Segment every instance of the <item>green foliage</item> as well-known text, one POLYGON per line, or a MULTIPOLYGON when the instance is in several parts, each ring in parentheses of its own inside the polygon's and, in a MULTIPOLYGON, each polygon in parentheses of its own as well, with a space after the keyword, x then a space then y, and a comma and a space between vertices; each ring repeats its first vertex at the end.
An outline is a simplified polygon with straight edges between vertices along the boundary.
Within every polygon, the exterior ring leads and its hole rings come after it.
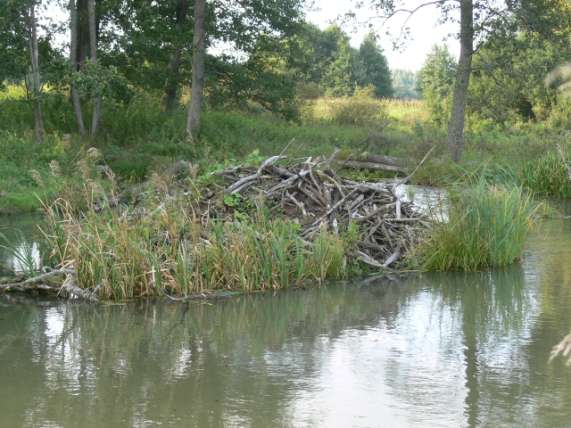
POLYGON ((451 196, 448 217, 448 222, 435 226, 429 237, 418 249, 422 265, 426 270, 445 271, 474 271, 479 269, 506 266, 514 262, 521 254, 537 208, 530 197, 517 187, 507 188, 491 186, 482 181, 474 187, 459 191, 451 196))
POLYGON ((360 46, 357 60, 360 64, 362 68, 362 72, 357 77, 357 84, 362 87, 373 86, 375 96, 382 98, 393 96, 393 90, 391 74, 389 69, 387 60, 378 44, 374 33, 369 33, 364 39, 360 46))
POLYGON ((419 73, 418 83, 421 94, 431 112, 432 118, 437 124, 442 125, 447 124, 451 106, 451 100, 457 65, 456 62, 448 50, 446 46, 434 46, 428 55, 422 68, 419 73))
POLYGON ((397 70, 392 70, 391 77, 393 89, 393 97, 400 99, 416 99, 420 98, 420 94, 418 92, 418 87, 417 76, 414 72, 407 70, 397 70))
POLYGON ((555 102, 555 91, 544 84, 548 72, 567 59, 571 53, 568 37, 562 36, 556 39, 542 37, 538 34, 522 32, 515 37, 491 39, 478 53, 474 59, 475 72, 471 81, 469 102, 470 110, 479 117, 492 120, 496 123, 512 122, 522 120, 546 119, 555 102))
POLYGON ((303 99, 314 99, 323 94, 334 97, 350 96, 357 86, 374 86, 376 97, 389 97, 392 93, 390 73, 386 59, 373 34, 369 34, 364 40, 358 50, 351 47, 348 35, 337 26, 332 26, 322 31, 318 28, 310 24, 304 24, 296 35, 289 38, 285 44, 288 54, 286 58, 283 54, 285 63, 297 80, 298 86, 298 96, 303 99))
POLYGON ((355 84, 353 77, 354 60, 348 38, 345 36, 339 39, 337 48, 334 56, 327 67, 323 77, 322 85, 326 88, 326 94, 333 97, 346 96, 352 94, 355 84))
MULTIPOLYGON (((546 120, 546 124, 550 127, 556 129, 560 129, 571 130, 571 99, 564 93, 551 108, 546 120)), ((564 87, 563 91, 569 90, 564 87)))
POLYGON ((27 3, 17 0, 5 0, 0 3, 0 50, 2 53, 2 60, 0 63, 0 90, 3 89, 6 79, 11 79, 20 78, 26 73, 27 67, 27 26, 25 22, 27 3))
POLYGON ((280 48, 270 42, 260 42, 257 48, 244 63, 229 63, 225 61, 211 59, 207 67, 212 70, 208 85, 207 100, 210 106, 217 109, 237 109, 260 113, 265 113, 269 112, 278 114, 287 119, 293 119, 297 118, 296 92, 295 81, 292 74, 285 66, 282 59, 276 57, 276 50, 280 48))
POLYGON ((112 96, 116 94, 124 94, 128 92, 126 79, 119 73, 117 68, 113 66, 104 66, 99 63, 94 63, 90 61, 86 61, 79 71, 73 73, 72 78, 80 95, 85 97, 104 96, 112 96))

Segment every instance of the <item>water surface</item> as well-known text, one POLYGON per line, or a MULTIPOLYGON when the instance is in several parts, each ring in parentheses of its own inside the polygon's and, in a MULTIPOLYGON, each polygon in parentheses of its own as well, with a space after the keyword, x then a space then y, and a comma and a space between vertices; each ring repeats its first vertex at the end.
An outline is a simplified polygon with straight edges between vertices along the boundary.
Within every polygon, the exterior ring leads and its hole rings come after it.
POLYGON ((182 304, 164 303, 94 306, 31 301, 14 298, 0 300, 0 427, 156 427, 160 426, 229 427, 569 427, 571 422, 571 370, 560 361, 548 365, 549 350, 571 329, 571 220, 550 220, 533 232, 522 263, 503 271, 468 274, 431 274, 365 283, 357 282, 307 290, 241 297, 218 302, 182 304))
POLYGON ((26 214, 14 216, 0 216, 0 276, 26 271, 27 265, 31 268, 39 269, 41 264, 40 249, 41 232, 37 225, 41 222, 41 216, 36 214, 26 214), (29 259, 29 263, 24 261, 29 259))

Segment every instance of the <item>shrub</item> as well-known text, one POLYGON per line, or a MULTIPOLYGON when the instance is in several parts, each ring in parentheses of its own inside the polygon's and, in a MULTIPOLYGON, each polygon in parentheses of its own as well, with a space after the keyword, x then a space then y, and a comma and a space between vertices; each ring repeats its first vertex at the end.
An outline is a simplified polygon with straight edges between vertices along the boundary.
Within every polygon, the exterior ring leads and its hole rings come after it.
POLYGON ((559 101, 551 110, 547 118, 547 124, 553 128, 558 129, 562 128, 567 130, 571 130, 571 100, 567 97, 562 97, 559 101))
POLYGON ((423 267, 428 270, 441 271, 459 270, 464 271, 474 271, 482 268, 501 267, 508 265, 515 261, 521 254, 537 208, 530 197, 519 188, 490 187, 483 181, 474 187, 451 196, 448 222, 435 226, 427 240, 420 246, 419 251, 423 267))
POLYGON ((374 98, 369 88, 357 88, 354 95, 350 97, 346 97, 330 98, 332 97, 321 98, 306 104, 302 111, 302 118, 309 122, 316 121, 330 122, 339 125, 349 126, 372 127, 382 128, 386 125, 388 118, 385 108, 382 101, 374 98))

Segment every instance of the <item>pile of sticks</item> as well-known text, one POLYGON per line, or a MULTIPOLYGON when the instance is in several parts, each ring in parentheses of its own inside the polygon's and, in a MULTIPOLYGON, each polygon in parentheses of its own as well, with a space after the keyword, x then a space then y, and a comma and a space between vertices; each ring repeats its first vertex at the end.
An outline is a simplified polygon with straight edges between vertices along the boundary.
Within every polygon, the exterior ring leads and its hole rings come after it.
POLYGON ((339 176, 332 166, 331 160, 313 159, 287 163, 284 156, 274 156, 265 160, 259 168, 239 167, 226 170, 220 173, 224 177, 225 187, 224 192, 228 195, 238 195, 252 199, 261 197, 282 216, 299 222, 302 227, 302 236, 310 241, 323 228, 336 233, 342 230, 346 230, 350 223, 358 225, 360 236, 355 256, 364 263, 376 268, 387 268, 398 264, 406 253, 419 241, 430 222, 410 203, 402 201, 397 195, 396 187, 407 182, 410 176, 397 181, 373 183, 367 182, 356 182, 339 176))

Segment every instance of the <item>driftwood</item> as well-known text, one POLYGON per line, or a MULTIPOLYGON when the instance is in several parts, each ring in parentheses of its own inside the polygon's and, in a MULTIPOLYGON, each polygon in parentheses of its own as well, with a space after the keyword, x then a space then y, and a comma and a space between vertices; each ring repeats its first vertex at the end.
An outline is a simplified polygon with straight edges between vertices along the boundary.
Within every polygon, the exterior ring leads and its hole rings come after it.
POLYGON ((0 283, 0 292, 9 292, 13 291, 26 292, 34 291, 49 292, 59 292, 60 287, 50 284, 50 280, 53 280, 56 276, 64 277, 70 272, 67 269, 55 270, 23 280, 21 277, 19 281, 0 283))
POLYGON ((385 171, 394 172, 406 173, 406 170, 402 167, 395 165, 377 162, 364 161, 352 160, 347 160, 340 163, 346 168, 356 169, 379 170, 385 171))
POLYGON ((74 299, 78 299, 93 302, 98 301, 97 294, 98 290, 91 291, 80 288, 77 284, 75 270, 70 268, 63 268, 38 275, 27 279, 17 278, 12 282, 6 282, 0 283, 0 293, 18 292, 25 293, 39 293, 59 296, 74 299))
POLYGON ((566 366, 571 366, 571 333, 562 339, 560 343, 554 346, 550 354, 549 362, 551 362, 559 356, 562 356, 566 361, 566 366))
POLYGON ((368 154, 363 154, 355 158, 351 157, 343 159, 339 157, 339 152, 336 152, 332 158, 336 162, 343 168, 377 170, 392 172, 396 172, 406 174, 405 162, 401 159, 389 156, 368 154))
MULTIPOLYGON (((396 186, 406 183, 431 154, 430 150, 410 175, 396 181, 372 183, 352 181, 339 176, 331 166, 333 157, 327 160, 310 158, 304 161, 291 163, 287 165, 278 165, 285 157, 276 155, 263 162, 259 168, 244 167, 228 169, 220 173, 225 179, 225 193, 244 197, 253 200, 262 196, 278 217, 285 217, 300 223, 302 237, 310 242, 322 228, 337 233, 353 223, 357 225, 361 236, 353 255, 367 265, 379 269, 385 269, 399 264, 407 253, 418 241, 429 224, 429 220, 417 211, 412 204, 401 200, 396 193, 396 186)), ((209 213, 220 218, 230 214, 226 212, 209 213)))

